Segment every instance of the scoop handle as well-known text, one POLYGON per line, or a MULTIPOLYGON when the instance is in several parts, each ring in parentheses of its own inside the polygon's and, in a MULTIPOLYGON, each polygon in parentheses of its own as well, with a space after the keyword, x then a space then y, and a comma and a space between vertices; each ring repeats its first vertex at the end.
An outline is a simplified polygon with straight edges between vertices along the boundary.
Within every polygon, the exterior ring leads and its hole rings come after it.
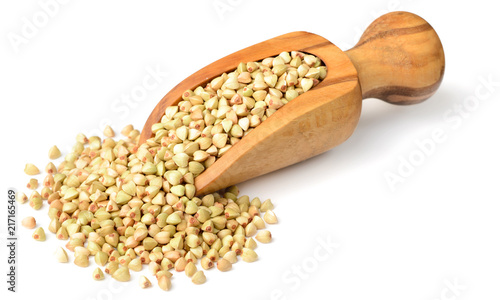
POLYGON ((438 88, 444 75, 445 61, 443 47, 437 34, 431 26, 422 18, 414 14, 406 12, 391 12, 380 17, 371 23, 355 46, 346 52, 357 71, 363 98, 377 98, 393 104, 405 105, 419 103, 430 97, 438 88))

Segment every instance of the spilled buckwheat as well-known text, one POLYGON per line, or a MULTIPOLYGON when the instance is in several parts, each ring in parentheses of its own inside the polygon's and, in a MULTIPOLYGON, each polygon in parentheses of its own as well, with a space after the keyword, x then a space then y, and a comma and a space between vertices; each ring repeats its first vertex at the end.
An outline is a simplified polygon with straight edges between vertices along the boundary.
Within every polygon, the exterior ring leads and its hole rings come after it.
MULTIPOLYGON (((161 121, 152 126, 153 137, 138 146, 140 132, 131 125, 127 125, 121 132, 126 138, 114 140, 115 133, 111 127, 106 127, 103 140, 97 136, 87 137, 83 134, 78 134, 72 150, 57 167, 51 161, 45 168, 47 175, 43 181, 42 194, 34 191, 29 198, 30 206, 39 210, 47 199, 50 222, 48 229, 60 240, 66 240, 66 249, 75 253, 74 264, 85 269, 93 261, 105 271, 97 267, 92 275, 95 280, 103 280, 105 272, 118 281, 128 281, 131 277, 130 271, 137 272, 146 264, 162 290, 171 289, 170 270, 184 271, 196 285, 207 281, 204 272, 216 266, 221 271, 229 271, 240 255, 243 261, 252 262, 259 259, 254 249, 258 246, 253 237, 263 243, 271 242, 271 233, 265 229, 267 224, 278 223, 272 202, 240 195, 236 186, 200 197, 196 197, 195 178, 280 108, 317 85, 326 75, 327 70, 318 57, 292 50, 257 62, 240 63, 233 72, 223 74, 211 80, 205 87, 199 86, 182 94, 182 100, 175 105, 167 107, 161 121), (199 260, 202 270, 196 267, 199 260)), ((40 227, 33 232, 33 238, 39 241, 45 240, 45 231, 40 227)), ((59 247, 56 253, 57 261, 68 262, 66 251, 59 247)), ((25 170, 28 175, 37 175, 40 171, 34 164, 27 164, 25 170)), ((60 156, 60 150, 54 145, 49 151, 49 158, 54 159, 60 156)), ((151 286, 150 280, 143 276, 139 279, 142 289, 151 286)), ((29 201, 25 194, 18 193, 18 202, 23 203, 29 201)), ((30 229, 36 227, 28 219, 23 224, 30 229)), ((37 183, 32 179, 28 187, 36 189, 37 183)))

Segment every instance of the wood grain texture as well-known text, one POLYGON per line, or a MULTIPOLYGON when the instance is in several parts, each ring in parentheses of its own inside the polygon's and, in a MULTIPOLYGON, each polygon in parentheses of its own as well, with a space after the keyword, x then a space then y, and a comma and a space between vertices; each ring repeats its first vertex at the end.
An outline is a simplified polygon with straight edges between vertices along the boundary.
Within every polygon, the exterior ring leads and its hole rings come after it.
POLYGON ((302 161, 326 151, 344 142, 353 132, 358 122, 363 98, 375 97, 396 104, 411 104, 420 102, 431 96, 439 86, 444 73, 444 53, 438 37, 430 25, 421 18, 411 13, 397 12, 382 16, 371 24, 353 49, 344 52, 321 36, 306 32, 294 32, 274 38, 236 52, 209 65, 187 78, 171 90, 157 105, 146 122, 140 138, 141 143, 152 136, 151 126, 160 120, 166 108, 179 102, 184 91, 207 83, 224 72, 229 72, 235 69, 240 62, 258 61, 285 51, 297 50, 314 54, 324 62, 328 69, 327 76, 320 84, 295 99, 280 109, 229 150, 210 167, 194 180, 198 195, 203 195, 302 161))
POLYGON ((394 104, 413 104, 418 103, 430 97, 438 89, 444 74, 445 61, 443 47, 437 34, 432 27, 422 18, 414 14, 406 12, 393 12, 382 16, 374 21, 366 30, 356 45, 346 52, 357 69, 362 91, 363 98, 378 98, 394 104))
POLYGON ((352 134, 358 122, 361 109, 361 93, 355 68, 343 51, 327 40, 315 34, 304 32, 293 32, 263 42, 234 53, 211 64, 190 76, 174 88, 159 102, 146 123, 141 136, 141 143, 151 136, 151 125, 159 121, 164 113, 166 107, 178 103, 184 91, 206 83, 223 72, 233 71, 240 62, 259 61, 267 57, 274 56, 284 51, 298 50, 316 55, 324 62, 328 69, 327 76, 323 81, 311 90, 298 97, 280 109, 234 146, 199 176, 195 180, 198 196, 256 177, 301 161, 326 151, 343 142, 352 134))

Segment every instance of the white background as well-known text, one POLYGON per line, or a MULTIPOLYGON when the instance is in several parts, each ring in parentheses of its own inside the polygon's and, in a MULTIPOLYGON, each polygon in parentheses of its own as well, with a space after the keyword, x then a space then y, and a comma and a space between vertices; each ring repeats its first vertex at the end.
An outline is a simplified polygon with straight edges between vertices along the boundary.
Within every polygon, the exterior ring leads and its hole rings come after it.
MULTIPOLYGON (((4 299, 143 299, 155 297, 210 299, 228 298, 243 299, 286 299, 468 299, 498 299, 500 295, 500 224, 498 196, 500 86, 498 29, 500 25, 497 11, 486 1, 426 1, 422 0, 332 1, 251 1, 231 0, 167 1, 67 1, 30 37, 17 47, 8 40, 14 34, 21 35, 25 20, 31 21, 43 11, 38 1, 1 1, 0 8, 1 197, 0 289, 4 299), (67 154, 78 132, 95 133, 107 121, 118 131, 129 122, 141 129, 152 108, 172 87, 200 68, 235 51, 275 36, 297 30, 305 30, 322 35, 345 50, 353 46, 366 26, 378 16, 392 10, 411 11, 425 18, 437 31, 445 48, 446 66, 444 81, 435 96, 421 104, 405 107, 391 105, 375 99, 365 100, 358 128, 349 140, 337 148, 310 160, 239 185, 242 193, 274 201, 280 223, 271 227, 275 241, 258 247, 259 261, 253 264, 239 263, 228 273, 208 271, 206 285, 194 286, 184 274, 175 274, 171 292, 161 291, 146 270, 155 287, 147 290, 138 288, 136 273, 130 284, 117 284, 111 279, 95 283, 90 277, 95 265, 85 269, 56 263, 52 255, 56 247, 64 244, 49 233, 45 243, 33 241, 30 230, 19 227, 17 294, 7 292, 6 209, 7 188, 14 187, 24 191, 29 177, 23 173, 24 164, 29 161, 43 168, 48 161, 47 150, 55 144, 67 154), (400 160, 408 160, 421 152, 415 142, 430 139, 434 130, 442 130, 446 138, 417 166, 392 188, 383 176, 388 172, 398 175, 400 160), (124 102, 120 95, 130 95, 141 86, 150 68, 169 73, 141 99, 124 102), (329 240, 339 244, 329 254, 323 253, 319 264, 316 249, 329 240), (462 116, 454 109, 465 104, 467 108, 462 116), (229 6, 228 11, 217 11, 216 4, 229 6), (497 86, 485 86, 483 81, 494 81, 497 86)), ((46 210, 36 211, 25 205, 17 209, 18 220, 33 214, 41 225, 48 226, 46 210)))

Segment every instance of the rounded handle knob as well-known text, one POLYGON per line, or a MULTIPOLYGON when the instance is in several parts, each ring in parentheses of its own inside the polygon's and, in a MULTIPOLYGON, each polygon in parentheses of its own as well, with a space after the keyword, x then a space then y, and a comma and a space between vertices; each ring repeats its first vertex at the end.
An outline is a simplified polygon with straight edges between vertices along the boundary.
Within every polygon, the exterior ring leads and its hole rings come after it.
POLYGON ((367 28, 357 44, 351 49, 346 52, 357 70, 363 98, 377 98, 395 104, 405 105, 419 103, 430 97, 438 88, 444 75, 445 59, 442 44, 436 32, 424 19, 414 14, 406 12, 392 12, 379 17, 367 28))

